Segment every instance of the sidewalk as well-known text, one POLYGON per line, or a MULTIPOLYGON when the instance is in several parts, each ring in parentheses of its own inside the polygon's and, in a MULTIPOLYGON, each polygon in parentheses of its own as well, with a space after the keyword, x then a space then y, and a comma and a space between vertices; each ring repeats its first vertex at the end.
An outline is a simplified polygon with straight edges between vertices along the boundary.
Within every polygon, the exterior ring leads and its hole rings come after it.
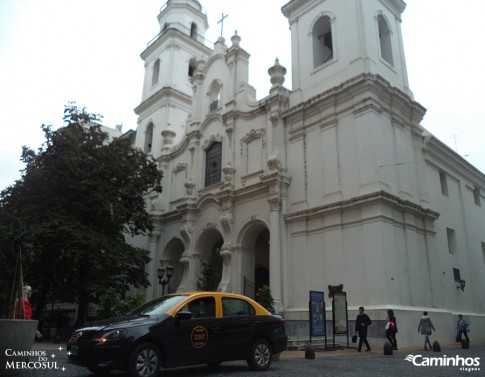
MULTIPOLYGON (((333 349, 315 349, 315 358, 321 358, 341 356, 363 356, 371 354, 372 355, 384 355, 383 346, 372 348, 370 352, 363 351, 358 353, 355 347, 346 348, 348 347, 333 349)), ((416 353, 425 353, 430 356, 434 354, 439 354, 432 351, 425 351, 420 347, 409 347, 403 348, 393 351, 393 355, 404 355, 416 353)), ((305 350, 286 350, 281 353, 280 359, 288 359, 305 358, 305 350)), ((442 348, 442 352, 447 351, 452 351, 457 352, 463 348, 457 343, 456 345, 447 345, 442 348)))

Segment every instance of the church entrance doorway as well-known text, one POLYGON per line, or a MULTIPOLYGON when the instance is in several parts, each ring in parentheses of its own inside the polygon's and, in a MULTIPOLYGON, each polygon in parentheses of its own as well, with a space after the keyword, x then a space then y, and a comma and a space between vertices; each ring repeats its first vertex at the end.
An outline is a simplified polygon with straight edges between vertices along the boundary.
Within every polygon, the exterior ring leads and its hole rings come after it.
POLYGON ((222 235, 215 229, 209 229, 202 233, 197 243, 196 249, 198 252, 200 259, 200 267, 199 276, 197 282, 197 290, 202 291, 217 291, 221 281, 223 264, 223 260, 220 254, 221 248, 224 242, 222 235))
POLYGON ((167 293, 171 293, 176 292, 182 281, 183 274, 183 270, 184 266, 180 261, 182 255, 185 249, 183 242, 178 238, 174 238, 167 244, 164 256, 165 254, 165 259, 162 260, 166 266, 171 265, 174 269, 174 273, 168 285, 167 293))
POLYGON ((247 227, 242 240, 243 256, 242 270, 243 274, 243 294, 251 298, 255 298, 257 291, 264 285, 270 286, 269 252, 269 246, 270 234, 266 225, 260 222, 256 222, 247 227))

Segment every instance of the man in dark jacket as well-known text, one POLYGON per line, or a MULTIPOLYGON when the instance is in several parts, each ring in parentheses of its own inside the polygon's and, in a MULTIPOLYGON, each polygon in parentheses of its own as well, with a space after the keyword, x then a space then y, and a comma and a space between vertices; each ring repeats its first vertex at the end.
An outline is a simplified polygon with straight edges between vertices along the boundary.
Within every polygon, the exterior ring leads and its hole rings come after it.
POLYGON ((360 353, 362 346, 363 342, 366 346, 366 351, 370 351, 371 349, 369 344, 367 340, 367 327, 372 323, 369 317, 365 312, 364 314, 364 307, 359 307, 359 314, 357 315, 356 322, 355 330, 359 335, 359 344, 357 349, 360 353))

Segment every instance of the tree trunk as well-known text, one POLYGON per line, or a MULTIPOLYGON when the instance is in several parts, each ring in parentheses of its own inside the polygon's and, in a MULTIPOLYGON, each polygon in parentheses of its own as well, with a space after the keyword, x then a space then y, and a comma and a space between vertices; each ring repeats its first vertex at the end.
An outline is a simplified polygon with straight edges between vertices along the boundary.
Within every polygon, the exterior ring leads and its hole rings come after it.
POLYGON ((86 320, 88 312, 89 301, 87 297, 82 297, 82 295, 79 299, 78 305, 78 309, 77 318, 75 323, 75 327, 79 327, 83 326, 86 322, 86 320))

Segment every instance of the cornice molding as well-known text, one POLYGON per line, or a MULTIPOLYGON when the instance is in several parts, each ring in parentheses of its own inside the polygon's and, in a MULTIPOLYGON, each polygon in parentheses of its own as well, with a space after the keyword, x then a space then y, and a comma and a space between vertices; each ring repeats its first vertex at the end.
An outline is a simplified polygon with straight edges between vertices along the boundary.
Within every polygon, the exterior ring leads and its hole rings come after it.
POLYGON ((346 200, 315 207, 292 213, 285 215, 285 219, 290 222, 299 221, 311 217, 321 216, 334 211, 342 211, 354 207, 364 205, 368 205, 373 203, 382 202, 384 205, 396 207, 408 212, 413 213, 417 216, 426 218, 433 221, 439 218, 440 214, 435 211, 412 202, 408 200, 404 200, 396 196, 384 191, 377 192, 346 200))
POLYGON ((167 99, 172 99, 177 100, 177 103, 186 105, 189 110, 191 109, 192 105, 192 97, 170 86, 164 86, 159 90, 149 97, 141 102, 133 111, 138 115, 145 111, 150 107, 156 105, 157 103, 167 99))

